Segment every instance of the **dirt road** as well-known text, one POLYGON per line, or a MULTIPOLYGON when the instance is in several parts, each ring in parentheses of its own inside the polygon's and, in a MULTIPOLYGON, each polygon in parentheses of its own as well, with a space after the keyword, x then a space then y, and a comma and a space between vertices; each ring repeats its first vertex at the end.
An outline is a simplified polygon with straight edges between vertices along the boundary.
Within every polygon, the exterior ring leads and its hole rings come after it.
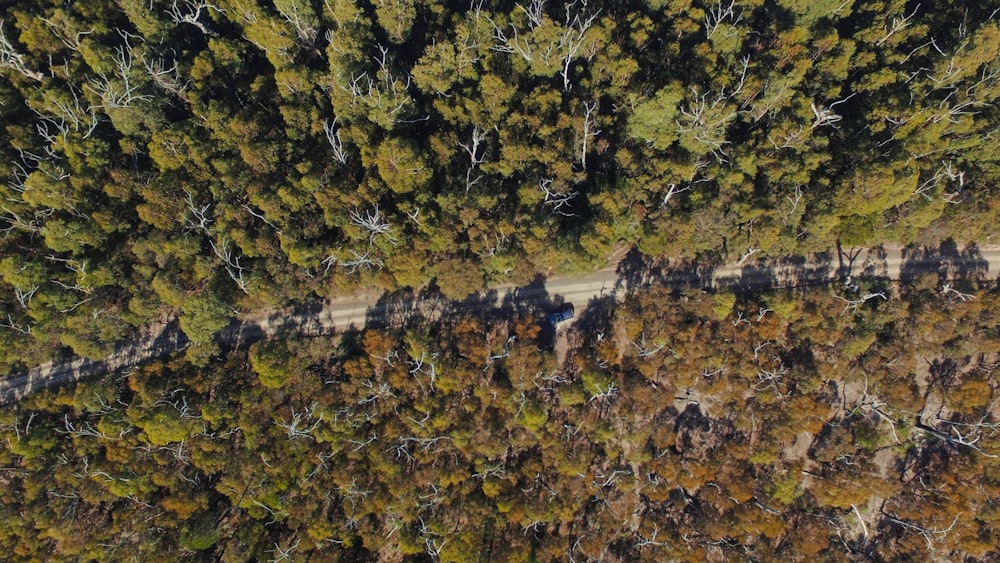
MULTIPOLYGON (((858 279, 882 279, 905 280, 928 273, 937 273, 943 278, 969 277, 994 279, 1000 271, 1000 247, 944 246, 934 249, 906 250, 899 248, 843 249, 828 253, 755 262, 753 254, 738 263, 720 266, 669 262, 648 263, 630 255, 614 265, 580 277, 554 277, 527 287, 497 287, 467 305, 477 307, 509 303, 534 304, 575 303, 578 316, 591 299, 612 295, 616 296, 651 285, 685 286, 698 285, 706 289, 738 288, 746 290, 821 284, 836 281, 849 284, 858 279)), ((299 310, 269 311, 242 316, 217 336, 216 341, 224 349, 238 348, 263 338, 283 334, 328 334, 370 324, 389 324, 394 316, 429 308, 424 305, 433 299, 418 294, 399 299, 392 296, 366 296, 299 310)), ((42 389, 54 389, 88 378, 123 370, 186 348, 190 343, 174 320, 149 327, 133 341, 119 343, 111 356, 98 361, 75 358, 52 362, 0 379, 0 406, 16 403, 19 399, 42 389)))

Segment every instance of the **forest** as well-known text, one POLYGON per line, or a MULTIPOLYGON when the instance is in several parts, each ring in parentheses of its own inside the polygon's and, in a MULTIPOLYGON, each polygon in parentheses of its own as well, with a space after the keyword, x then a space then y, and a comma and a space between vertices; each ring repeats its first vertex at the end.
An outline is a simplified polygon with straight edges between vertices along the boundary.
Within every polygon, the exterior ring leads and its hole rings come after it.
POLYGON ((833 289, 783 290, 743 295, 653 288, 616 299, 595 300, 567 333, 571 346, 561 365, 546 341, 538 309, 452 311, 440 322, 414 317, 407 323, 325 337, 270 340, 233 352, 202 368, 180 357, 28 398, 0 415, 0 476, 5 492, 0 503, 0 548, 22 560, 391 561, 769 561, 994 560, 1000 529, 1000 424, 995 415, 999 396, 994 374, 1000 363, 1000 294, 996 282, 964 282, 943 294, 937 274, 926 274, 895 290, 868 286, 892 295, 848 309, 833 289))
POLYGON ((0 370, 24 369, 61 353, 101 358, 114 342, 162 315, 178 315, 189 337, 205 343, 237 313, 342 295, 362 287, 395 289, 435 283, 455 299, 497 283, 523 283, 539 274, 581 272, 603 264, 617 243, 648 253, 726 262, 754 249, 758 258, 825 250, 835 245, 934 243, 946 239, 989 243, 998 220, 996 132, 1000 37, 995 2, 720 0, 530 2, 135 0, 0 2, 0 7, 0 231, 0 370))
POLYGON ((711 265, 877 244, 997 243, 999 191, 1000 2, 818 0, 446 0, 0 0, 0 375, 75 355, 98 360, 150 323, 176 318, 192 344, 184 354, 31 398, 0 412, 1 548, 22 560, 172 559, 244 560, 855 560, 997 558, 997 438, 998 292, 995 281, 921 276, 901 283, 864 281, 885 296, 846 310, 838 287, 739 293, 653 287, 616 301, 595 302, 568 332, 568 357, 558 362, 538 310, 457 310, 440 321, 364 327, 331 337, 270 339, 243 350, 220 350, 212 338, 240 314, 341 298, 361 290, 428 289, 455 303, 483 288, 603 267, 615 248, 711 265))

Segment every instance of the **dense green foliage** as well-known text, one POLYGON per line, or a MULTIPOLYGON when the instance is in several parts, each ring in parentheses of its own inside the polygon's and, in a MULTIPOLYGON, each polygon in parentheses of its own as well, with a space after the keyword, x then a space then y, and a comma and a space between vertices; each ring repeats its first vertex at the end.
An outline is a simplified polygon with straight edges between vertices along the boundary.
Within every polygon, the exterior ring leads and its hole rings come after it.
POLYGON ((838 238, 846 244, 947 238, 987 241, 998 218, 995 134, 1000 76, 995 2, 799 1, 494 2, 378 1, 93 0, 81 3, 0 1, 0 175, 0 294, 0 369, 39 362, 60 346, 96 358, 127 332, 167 311, 180 312, 188 335, 204 342, 234 313, 364 286, 417 287, 437 276, 455 297, 488 283, 529 280, 538 272, 585 269, 604 260, 620 240, 653 255, 735 257, 751 246, 766 256, 829 248, 838 238))
POLYGON ((545 346, 539 311, 522 310, 510 321, 495 320, 491 311, 448 314, 446 322, 366 330, 336 338, 262 342, 204 369, 177 360, 153 363, 120 377, 35 396, 2 415, 0 549, 22 559, 71 560, 218 560, 321 560, 423 560, 429 554, 441 561, 576 561, 831 560, 991 560, 997 556, 1000 468, 995 371, 1000 360, 1000 293, 994 288, 942 296, 934 274, 918 279, 888 300, 871 300, 851 313, 829 290, 783 291, 731 299, 725 318, 717 317, 720 299, 700 291, 644 291, 621 302, 595 302, 568 333, 571 346, 562 366, 545 346))
MULTIPOLYGON (((751 251, 772 257, 875 242, 991 241, 1000 217, 997 153, 1000 42, 997 1, 813 0, 452 1, 418 0, 97 0, 0 2, 0 374, 71 353, 99 359, 138 327, 176 315, 190 340, 206 344, 236 313, 331 297, 368 287, 395 289, 434 284, 446 298, 459 299, 490 283, 525 283, 541 273, 582 271, 604 262, 618 244, 650 254, 727 261, 751 251)), ((227 355, 208 345, 192 345, 188 355, 28 399, 0 414, 0 552, 23 560, 452 560, 619 560, 996 559, 1000 482, 996 380, 1000 295, 992 284, 948 292, 930 275, 897 287, 864 288, 893 295, 848 307, 829 290, 743 295, 650 289, 619 302, 595 302, 572 331, 567 359, 559 363, 535 310, 455 312, 436 324, 420 322, 326 338, 265 341, 227 355)))

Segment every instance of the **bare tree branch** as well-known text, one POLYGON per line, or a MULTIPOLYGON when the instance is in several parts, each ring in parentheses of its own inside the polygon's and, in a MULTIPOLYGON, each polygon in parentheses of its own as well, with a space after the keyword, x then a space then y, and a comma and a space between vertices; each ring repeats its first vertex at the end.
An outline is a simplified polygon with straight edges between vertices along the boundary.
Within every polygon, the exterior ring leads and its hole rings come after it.
POLYGON ((849 299, 839 296, 834 296, 838 299, 845 302, 846 304, 842 314, 850 311, 855 313, 859 306, 872 299, 879 297, 885 300, 889 300, 884 291, 881 291, 876 293, 869 293, 864 295, 857 299, 849 299))
POLYGON ((196 27, 205 35, 213 36, 217 35, 204 24, 200 20, 203 10, 225 13, 225 10, 219 8, 202 0, 184 0, 183 4, 179 5, 177 0, 173 0, 171 7, 166 11, 173 21, 178 24, 187 23, 196 27))
POLYGON ((602 130, 596 129, 597 121, 595 112, 597 108, 597 102, 592 101, 583 103, 584 109, 584 119, 582 135, 581 162, 581 167, 586 171, 586 159, 589 140, 600 134, 602 130))
POLYGON ((208 212, 211 208, 211 204, 205 204, 204 206, 198 207, 193 200, 193 194, 185 188, 186 200, 188 207, 188 214, 185 214, 183 218, 186 228, 193 230, 199 230, 210 236, 212 233, 211 226, 213 219, 208 216, 208 212))
POLYGON ((970 294, 966 294, 959 291, 954 288, 949 284, 944 284, 941 289, 941 293, 947 296, 953 296, 960 300, 964 302, 969 301, 975 300, 975 296, 970 294))
POLYGON ((135 83, 132 77, 132 67, 134 60, 132 54, 132 47, 126 42, 124 47, 120 46, 116 48, 116 54, 112 61, 115 66, 115 74, 110 78, 104 73, 98 73, 97 78, 90 78, 90 83, 85 86, 100 97, 102 101, 101 107, 111 109, 128 107, 135 102, 147 102, 152 100, 151 96, 137 93, 141 86, 135 83))
POLYGON ((742 14, 738 15, 735 12, 735 0, 729 0, 727 5, 724 0, 717 0, 715 4, 707 6, 705 13, 705 26, 707 39, 711 39, 723 24, 725 24, 732 28, 742 21, 742 14))
POLYGON ((336 128, 337 122, 336 117, 331 121, 324 121, 323 129, 327 139, 333 151, 333 156, 340 164, 347 164, 347 155, 340 134, 339 128, 336 128))
POLYGON ((815 129, 822 126, 829 125, 833 125, 844 118, 832 110, 837 105, 847 101, 857 94, 853 93, 845 98, 835 101, 828 107, 818 106, 814 103, 810 104, 815 117, 813 124, 811 125, 811 129, 815 129))
POLYGON ((4 20, 0 20, 0 68, 7 68, 15 71, 26 77, 39 82, 44 79, 44 75, 38 72, 27 68, 24 63, 24 55, 19 53, 11 43, 7 39, 3 31, 3 26, 4 20))
POLYGON ((909 26, 913 17, 915 16, 921 5, 917 4, 914 8, 913 12, 907 16, 901 17, 894 17, 890 25, 884 26, 887 32, 883 37, 876 41, 875 45, 880 46, 895 34, 901 31, 909 26))
POLYGON ((286 431, 289 439, 301 438, 316 439, 312 436, 312 432, 319 426, 323 419, 322 414, 317 418, 314 419, 314 414, 317 406, 314 402, 306 411, 298 412, 292 407, 291 412, 292 417, 290 421, 282 419, 281 421, 275 420, 275 424, 286 431), (310 421, 313 424, 309 425, 310 421))
POLYGON ((223 237, 218 246, 213 239, 209 241, 213 251, 219 259, 223 261, 223 265, 227 273, 230 277, 244 293, 249 293, 248 288, 248 281, 244 279, 243 273, 245 269, 240 264, 241 256, 234 256, 233 252, 229 247, 229 242, 227 238, 223 237))
POLYGON ((570 205, 571 200, 579 194, 575 191, 563 192, 556 192, 550 188, 555 179, 547 178, 541 178, 539 181, 539 187, 544 196, 543 207, 547 206, 551 207, 550 213, 570 217, 576 216, 574 214, 561 210, 570 205))

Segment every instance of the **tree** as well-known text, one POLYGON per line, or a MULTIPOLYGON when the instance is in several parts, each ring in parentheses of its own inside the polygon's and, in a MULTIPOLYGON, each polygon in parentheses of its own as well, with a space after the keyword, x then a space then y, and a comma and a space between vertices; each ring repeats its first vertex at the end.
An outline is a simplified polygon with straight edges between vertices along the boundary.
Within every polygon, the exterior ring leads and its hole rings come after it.
POLYGON ((375 162, 380 177, 393 192, 403 194, 422 190, 432 178, 432 171, 427 164, 418 145, 413 141, 409 139, 390 137, 379 146, 375 162))
POLYGON ((194 343, 209 343, 217 332, 227 326, 230 322, 231 310, 222 303, 213 293, 194 293, 184 297, 181 307, 182 314, 180 318, 180 327, 194 343))
POLYGON ((376 18, 379 24, 385 31, 392 43, 403 44, 408 38, 416 16, 416 4, 414 0, 376 0, 375 5, 376 18))

